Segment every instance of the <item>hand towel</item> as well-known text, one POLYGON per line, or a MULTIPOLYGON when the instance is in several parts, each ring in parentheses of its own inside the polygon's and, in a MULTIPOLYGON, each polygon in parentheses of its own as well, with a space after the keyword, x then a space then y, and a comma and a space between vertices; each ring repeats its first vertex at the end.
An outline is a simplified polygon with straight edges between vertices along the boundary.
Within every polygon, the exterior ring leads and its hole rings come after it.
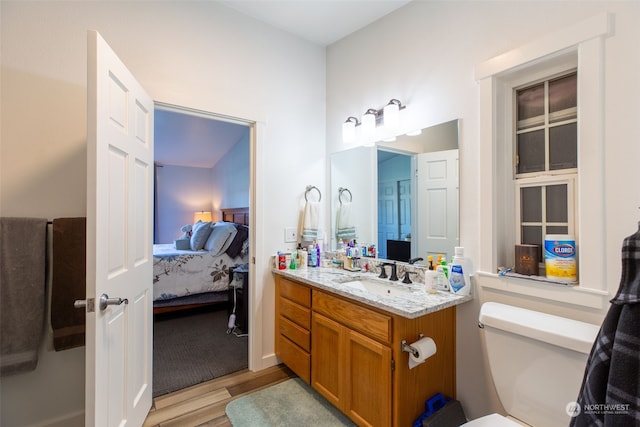
POLYGON ((356 234, 355 225, 354 225, 351 212, 351 202, 342 202, 338 210, 337 218, 336 223, 336 239, 344 242, 348 242, 356 238, 356 234))
POLYGON ((302 229, 301 240, 305 242, 309 242, 317 240, 319 219, 319 202, 311 201, 307 201, 305 205, 303 217, 303 224, 302 229))
POLYGON ((44 326, 46 271, 46 242, 47 220, 38 218, 16 218, 2 217, 0 221, 0 253, 2 254, 0 264, 0 376, 6 376, 35 370, 38 362, 38 350, 43 337, 44 326))
POLYGON ((51 306, 51 325, 53 329, 54 349, 58 351, 69 349, 85 345, 85 329, 86 315, 85 310, 74 307, 74 301, 78 299, 85 299, 86 291, 86 217, 76 218, 58 218, 53 220, 53 256, 51 306))

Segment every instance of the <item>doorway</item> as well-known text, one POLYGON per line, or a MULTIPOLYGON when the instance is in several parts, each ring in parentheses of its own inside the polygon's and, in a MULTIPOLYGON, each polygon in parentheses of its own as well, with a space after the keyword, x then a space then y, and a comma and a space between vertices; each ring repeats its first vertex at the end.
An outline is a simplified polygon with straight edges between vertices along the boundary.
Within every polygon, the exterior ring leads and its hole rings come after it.
MULTIPOLYGON (((176 246, 178 240, 185 240, 185 225, 193 228, 196 222, 195 214, 211 212, 211 218, 204 221, 215 223, 223 220, 221 210, 228 208, 250 208, 251 195, 251 155, 254 151, 254 123, 250 121, 178 106, 155 103, 155 138, 154 245, 154 249, 161 244, 176 246)), ((235 299, 240 295, 249 296, 247 292, 238 292, 231 286, 228 290, 211 292, 187 289, 189 306, 181 305, 180 298, 176 298, 176 308, 154 316, 154 370, 153 397, 248 367, 248 335, 239 329, 229 328, 229 321, 235 299), (158 358, 166 353, 165 359, 181 361, 179 366, 158 362, 158 358), (206 357, 186 359, 195 354, 205 354, 206 357), (173 383, 167 376, 175 376, 178 383, 173 383), (161 348, 164 342, 168 347, 161 348)), ((209 275, 222 275, 224 281, 231 283, 230 270, 249 261, 249 246, 242 256, 230 258, 212 258, 210 262, 216 266, 209 275)))

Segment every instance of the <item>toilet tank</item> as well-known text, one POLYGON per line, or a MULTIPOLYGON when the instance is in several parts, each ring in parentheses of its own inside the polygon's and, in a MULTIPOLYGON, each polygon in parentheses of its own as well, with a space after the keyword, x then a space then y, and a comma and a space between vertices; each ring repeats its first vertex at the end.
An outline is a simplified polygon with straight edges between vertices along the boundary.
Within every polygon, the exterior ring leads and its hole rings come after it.
POLYGON ((508 414, 530 425, 537 427, 554 427, 569 424, 570 418, 566 410, 568 404, 577 400, 586 365, 586 361, 599 330, 599 326, 548 314, 493 302, 486 302, 481 308, 479 320, 484 332, 485 344, 491 372, 498 396, 508 414))

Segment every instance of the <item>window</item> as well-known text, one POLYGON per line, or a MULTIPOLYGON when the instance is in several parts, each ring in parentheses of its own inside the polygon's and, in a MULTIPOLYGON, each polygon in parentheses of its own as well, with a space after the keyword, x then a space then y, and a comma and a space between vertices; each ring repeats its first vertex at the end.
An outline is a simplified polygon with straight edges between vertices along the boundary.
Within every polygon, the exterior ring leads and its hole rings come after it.
POLYGON ((516 244, 533 244, 539 246, 539 260, 544 261, 542 250, 546 234, 570 234, 575 236, 577 228, 575 214, 575 184, 578 172, 577 156, 577 72, 571 73, 514 89, 514 102, 516 109, 514 116, 514 170, 516 210, 516 244))
POLYGON ((610 296, 607 290, 606 263, 593 261, 606 259, 604 197, 605 46, 609 37, 613 37, 611 15, 603 13, 572 24, 478 64, 474 72, 479 85, 479 199, 479 250, 474 261, 479 288, 487 290, 600 309, 606 305, 610 296), (578 254, 579 286, 564 286, 497 273, 501 267, 514 265, 515 245, 521 237, 523 227, 527 239, 551 231, 562 226, 580 238, 576 242, 578 254), (555 102, 553 82, 563 87, 568 80, 561 80, 574 72, 577 80, 576 112, 567 107, 567 97, 555 102), (541 100, 550 87, 551 96, 546 97, 547 101, 527 103, 520 120, 517 115, 516 91, 521 90, 532 98, 537 94, 541 100), (574 126, 576 130, 569 133, 578 137, 575 150, 557 142, 570 140, 561 135, 574 126), (536 130, 545 136, 542 143, 527 145, 528 139, 537 140, 536 130), (570 119, 578 110, 580 119, 571 124, 570 119), (523 133, 520 151, 515 136, 523 133), (514 160, 518 151, 520 157, 516 168, 514 160), (547 120, 550 125, 535 129, 547 120), (544 112, 548 108, 548 118, 544 112))

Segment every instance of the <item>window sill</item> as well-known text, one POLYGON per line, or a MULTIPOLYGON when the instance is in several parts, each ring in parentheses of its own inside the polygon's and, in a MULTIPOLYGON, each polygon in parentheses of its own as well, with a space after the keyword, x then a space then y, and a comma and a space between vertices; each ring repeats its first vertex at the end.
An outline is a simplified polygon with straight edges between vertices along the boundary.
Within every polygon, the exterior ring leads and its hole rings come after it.
POLYGON ((536 278, 512 273, 502 276, 498 274, 483 272, 476 272, 478 286, 483 288, 512 294, 529 296, 552 301, 599 309, 606 307, 610 298, 609 293, 605 291, 595 289, 591 289, 572 283, 562 283, 550 281, 542 277, 536 278))

